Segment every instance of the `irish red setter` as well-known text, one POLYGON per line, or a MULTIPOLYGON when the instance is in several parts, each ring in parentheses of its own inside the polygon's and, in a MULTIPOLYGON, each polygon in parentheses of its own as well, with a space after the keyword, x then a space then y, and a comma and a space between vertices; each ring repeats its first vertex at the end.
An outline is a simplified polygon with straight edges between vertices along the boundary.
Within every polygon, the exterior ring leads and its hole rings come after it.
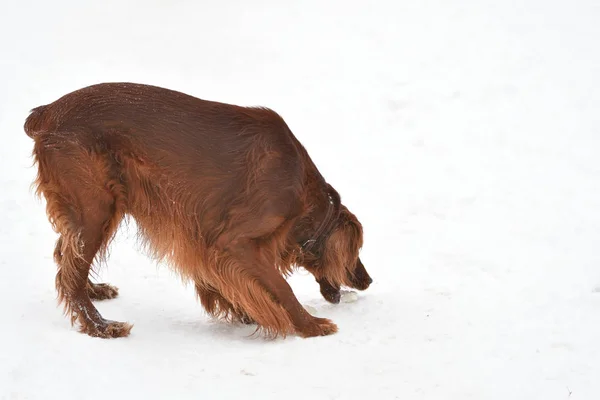
POLYGON ((38 167, 36 194, 45 196, 48 219, 59 236, 54 253, 57 266, 56 285, 59 300, 73 323, 78 322, 82 332, 95 337, 120 337, 129 335, 132 325, 104 319, 93 305, 92 300, 115 298, 119 291, 111 285, 94 283, 88 278, 91 264, 105 259, 108 246, 124 216, 134 217, 144 244, 155 259, 169 263, 186 279, 193 282, 200 301, 209 314, 229 320, 255 324, 268 335, 276 336, 296 333, 304 338, 335 333, 338 327, 328 319, 311 316, 299 303, 285 277, 300 265, 313 274, 325 299, 333 303, 339 302, 341 285, 365 291, 372 281, 358 256, 363 242, 362 225, 341 202, 340 196, 322 176, 304 148, 278 114, 267 108, 243 107, 199 99, 183 93, 153 86, 129 83, 105 83, 86 87, 68 94, 50 104, 33 109, 24 124, 24 131, 35 141, 33 155, 38 167))

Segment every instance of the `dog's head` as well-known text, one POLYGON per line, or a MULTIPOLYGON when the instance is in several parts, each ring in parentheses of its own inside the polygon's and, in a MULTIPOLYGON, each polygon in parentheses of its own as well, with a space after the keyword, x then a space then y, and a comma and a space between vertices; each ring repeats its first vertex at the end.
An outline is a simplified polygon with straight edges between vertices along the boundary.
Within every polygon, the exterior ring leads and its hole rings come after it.
POLYGON ((366 290, 373 281, 367 272, 359 256, 363 243, 363 227, 354 214, 341 204, 338 196, 333 196, 332 202, 336 211, 327 231, 305 255, 303 264, 315 277, 320 286, 321 292, 325 299, 333 303, 338 303, 340 299, 340 288, 344 286, 360 290, 366 290))

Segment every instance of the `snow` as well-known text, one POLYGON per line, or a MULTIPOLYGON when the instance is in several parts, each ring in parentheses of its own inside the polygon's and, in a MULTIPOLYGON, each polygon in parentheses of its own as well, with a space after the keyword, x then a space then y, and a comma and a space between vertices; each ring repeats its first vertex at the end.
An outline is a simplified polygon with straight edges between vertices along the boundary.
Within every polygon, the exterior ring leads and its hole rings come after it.
POLYGON ((313 399, 598 399, 600 395, 600 167, 598 160, 600 149, 600 4, 596 1, 452 1, 444 0, 360 2, 283 1, 223 2, 106 1, 89 3, 70 0, 18 2, 4 1, 0 18, 0 138, 0 253, 0 399, 208 398, 313 399), (73 89, 104 81, 133 81, 173 88, 204 98, 246 105, 266 105, 281 113, 323 173, 365 225, 365 245, 361 257, 375 283, 354 302, 331 305, 323 300, 314 279, 301 271, 289 280, 301 302, 339 325, 337 335, 307 339, 292 337, 270 341, 252 335, 254 327, 228 325, 207 319, 189 286, 184 286, 173 272, 147 258, 135 245, 133 226, 123 228, 112 248, 109 264, 100 270, 100 279, 120 287, 119 298, 96 304, 105 318, 134 323, 130 338, 100 341, 75 332, 56 306, 52 254, 55 237, 46 219, 43 203, 35 200, 29 187, 35 175, 30 156, 32 142, 21 129, 30 108, 52 101, 73 89))
POLYGON ((345 303, 352 303, 358 301, 359 297, 358 295, 355 291, 343 290, 341 292, 341 301, 345 303))

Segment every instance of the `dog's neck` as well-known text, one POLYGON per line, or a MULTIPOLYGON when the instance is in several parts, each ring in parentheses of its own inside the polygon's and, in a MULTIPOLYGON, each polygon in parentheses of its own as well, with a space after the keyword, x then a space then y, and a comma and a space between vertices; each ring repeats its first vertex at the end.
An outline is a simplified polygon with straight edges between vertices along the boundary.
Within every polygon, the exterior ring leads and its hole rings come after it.
POLYGON ((305 241, 301 246, 301 251, 303 252, 310 251, 313 247, 321 235, 323 235, 330 226, 335 212, 336 206, 334 203, 334 199, 329 191, 327 191, 327 206, 326 210, 325 215, 320 222, 319 225, 310 238, 305 241))

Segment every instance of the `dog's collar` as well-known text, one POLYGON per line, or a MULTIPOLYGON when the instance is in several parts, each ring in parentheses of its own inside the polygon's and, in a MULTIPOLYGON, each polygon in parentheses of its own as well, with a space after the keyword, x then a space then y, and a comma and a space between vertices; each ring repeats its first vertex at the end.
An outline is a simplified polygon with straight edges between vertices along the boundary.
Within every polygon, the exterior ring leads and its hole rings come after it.
POLYGON ((301 246, 301 252, 310 251, 316 242, 318 238, 322 235, 329 224, 334 211, 335 206, 334 201, 332 196, 328 191, 327 195, 328 199, 328 204, 327 211, 325 217, 321 222, 319 226, 315 232, 310 239, 306 240, 301 246))

